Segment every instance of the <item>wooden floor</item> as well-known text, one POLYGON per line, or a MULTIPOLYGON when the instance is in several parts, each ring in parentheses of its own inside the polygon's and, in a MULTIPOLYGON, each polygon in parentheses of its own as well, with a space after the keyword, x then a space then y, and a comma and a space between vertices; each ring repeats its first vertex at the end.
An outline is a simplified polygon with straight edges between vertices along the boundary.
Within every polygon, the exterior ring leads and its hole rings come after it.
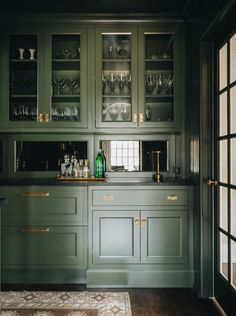
POLYGON ((59 286, 43 285, 36 285, 26 286, 12 285, 8 286, 4 285, 1 290, 13 290, 17 291, 22 290, 29 290, 36 291, 34 290, 73 291, 77 290, 100 291, 125 291, 129 292, 132 312, 132 316, 219 316, 221 315, 210 300, 199 299, 196 295, 193 290, 189 289, 88 289, 84 286, 67 286, 63 285, 59 286))

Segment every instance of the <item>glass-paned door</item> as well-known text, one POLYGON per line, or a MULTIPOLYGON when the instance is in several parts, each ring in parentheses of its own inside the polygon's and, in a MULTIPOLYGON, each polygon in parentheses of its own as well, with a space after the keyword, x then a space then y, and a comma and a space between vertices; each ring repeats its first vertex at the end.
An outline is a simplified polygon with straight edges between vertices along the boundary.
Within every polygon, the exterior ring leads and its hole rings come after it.
POLYGON ((8 121, 37 121, 38 105, 38 40, 37 35, 21 34, 10 35, 9 40, 9 112, 8 121))
POLYGON ((44 121, 48 123, 47 127, 67 127, 86 128, 88 123, 87 120, 87 64, 87 38, 85 30, 80 30, 76 33, 65 28, 60 32, 51 30, 46 36, 46 43, 45 48, 46 52, 45 63, 45 106, 43 111, 44 115, 44 121))
POLYGON ((215 296, 227 313, 229 315, 233 315, 231 309, 236 307, 235 303, 236 299, 236 162, 236 77, 235 73, 236 53, 236 34, 233 34, 224 44, 220 46, 217 52, 218 56, 218 71, 217 78, 218 84, 217 88, 218 124, 216 139, 217 156, 217 172, 219 181, 217 191, 217 212, 215 228, 216 239, 215 276, 215 296))
POLYGON ((80 35, 75 35, 53 35, 52 38, 52 96, 51 121, 80 121, 80 35))
POLYGON ((137 59, 137 49, 135 45, 136 34, 131 31, 122 32, 120 31, 108 32, 98 31, 97 36, 97 56, 96 75, 97 81, 96 120, 96 126, 101 127, 136 126, 137 122, 137 113, 135 109, 137 106, 136 96, 137 82, 137 75, 136 77, 137 67, 134 63, 137 59))
POLYGON ((150 34, 145 34, 145 58, 144 63, 145 71, 144 75, 145 83, 145 90, 144 101, 145 107, 144 120, 147 122, 152 121, 154 122, 173 121, 174 117, 173 108, 174 82, 173 55, 174 54, 173 47, 173 34, 150 34))

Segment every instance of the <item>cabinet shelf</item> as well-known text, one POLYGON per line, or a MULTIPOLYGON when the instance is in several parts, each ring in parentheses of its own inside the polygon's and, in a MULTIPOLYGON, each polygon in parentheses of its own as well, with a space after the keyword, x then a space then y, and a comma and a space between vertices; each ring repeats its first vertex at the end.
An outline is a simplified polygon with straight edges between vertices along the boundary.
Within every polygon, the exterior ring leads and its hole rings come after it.
POLYGON ((131 98, 131 95, 105 95, 101 96, 104 98, 131 98))
POLYGON ((36 63, 37 61, 37 59, 31 59, 33 60, 29 59, 21 59, 23 60, 19 59, 11 59, 10 61, 13 63, 36 63))
POLYGON ((163 95, 158 94, 154 95, 145 95, 145 98, 173 98, 173 94, 163 95))
POLYGON ((103 62, 115 62, 113 63, 118 62, 131 62, 131 59, 123 59, 119 58, 121 59, 103 59, 103 62))
POLYGON ((52 97, 56 99, 65 98, 71 99, 72 98, 80 98, 80 95, 52 95, 52 97))
POLYGON ((12 95, 9 97, 14 98, 37 98, 37 95, 30 95, 26 94, 28 95, 12 95))
POLYGON ((152 62, 150 63, 159 62, 173 62, 173 59, 165 59, 157 58, 155 59, 145 59, 145 62, 152 62))
POLYGON ((52 62, 61 63, 65 63, 76 62, 80 62, 80 59, 52 59, 52 62))

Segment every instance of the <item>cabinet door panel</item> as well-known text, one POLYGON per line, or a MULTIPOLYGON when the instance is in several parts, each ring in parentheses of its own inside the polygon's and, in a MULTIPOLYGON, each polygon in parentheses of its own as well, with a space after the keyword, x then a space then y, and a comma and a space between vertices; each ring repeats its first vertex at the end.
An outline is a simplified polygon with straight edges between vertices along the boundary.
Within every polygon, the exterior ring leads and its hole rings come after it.
POLYGON ((135 225, 135 219, 139 219, 139 212, 120 211, 112 212, 114 211, 93 211, 93 263, 136 263, 140 261, 139 234, 139 225, 135 225))
POLYGON ((86 267, 86 240, 87 228, 83 227, 50 227, 52 226, 42 227, 9 226, 7 227, 3 227, 2 237, 3 265, 7 265, 8 268, 17 265, 32 265, 30 266, 39 265, 65 265, 78 265, 78 268, 86 267))
POLYGON ((142 259, 141 259, 143 263, 183 263, 187 262, 188 245, 187 224, 187 211, 146 211, 142 213, 142 218, 141 239, 142 259))

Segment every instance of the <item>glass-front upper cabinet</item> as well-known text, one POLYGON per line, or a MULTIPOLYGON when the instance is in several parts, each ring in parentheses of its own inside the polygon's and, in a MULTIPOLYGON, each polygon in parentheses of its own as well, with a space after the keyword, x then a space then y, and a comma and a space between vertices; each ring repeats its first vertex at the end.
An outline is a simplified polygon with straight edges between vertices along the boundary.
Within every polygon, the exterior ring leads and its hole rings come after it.
POLYGON ((109 28, 109 32, 108 32, 100 28, 97 29, 96 56, 96 81, 96 127, 125 127, 136 126, 137 122, 137 38, 137 34, 136 30, 128 29, 115 29, 109 28))
POLYGON ((87 128, 87 112, 86 96, 87 74, 87 48, 85 31, 73 31, 63 29, 63 33, 51 32, 46 36, 46 47, 51 49, 47 49, 46 70, 46 97, 48 100, 47 104, 50 104, 50 108, 45 110, 45 116, 47 121, 50 121, 50 126, 78 127, 87 128))
POLYGON ((40 32, 35 30, 30 31, 12 32, 2 34, 2 69, 1 73, 2 77, 1 110, 1 121, 9 126, 20 127, 33 127, 37 124, 39 112, 39 91, 41 83, 42 83, 39 75, 39 71, 43 66, 43 61, 40 42, 42 38, 40 32))
POLYGON ((181 61, 181 45, 176 43, 179 41, 177 33, 171 32, 162 32, 152 30, 140 29, 139 38, 140 45, 139 46, 139 78, 140 82, 139 99, 139 125, 142 127, 173 127, 178 126, 179 122, 180 107, 181 89, 180 84, 184 82, 181 78, 180 68, 183 64, 181 61))
POLYGON ((7 32, 3 34, 2 52, 2 67, 1 80, 4 86, 1 95, 1 103, 5 106, 0 109, 1 115, 1 125, 14 128, 41 127, 48 128, 52 127, 79 128, 87 128, 88 124, 87 113, 87 36, 85 30, 75 29, 69 29, 65 27, 60 33, 57 28, 55 31, 43 31, 39 30, 30 32, 25 32, 21 30, 17 32, 7 32))

